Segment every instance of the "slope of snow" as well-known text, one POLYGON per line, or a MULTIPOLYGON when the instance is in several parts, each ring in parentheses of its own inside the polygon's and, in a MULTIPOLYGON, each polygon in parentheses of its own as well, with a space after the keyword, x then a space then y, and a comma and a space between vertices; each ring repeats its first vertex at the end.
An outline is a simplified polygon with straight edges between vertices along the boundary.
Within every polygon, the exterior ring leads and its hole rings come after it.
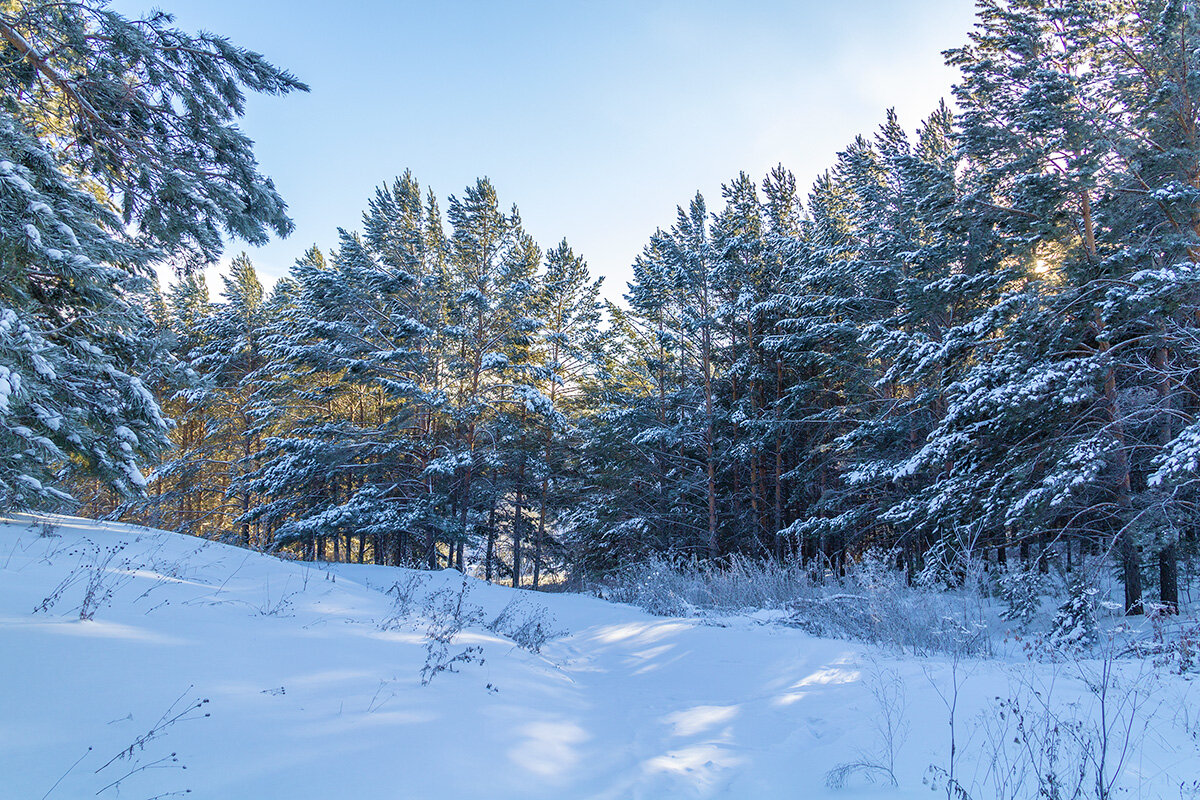
MULTIPOLYGON (((1080 679, 1062 668, 1001 661, 952 663, 946 659, 904 660, 852 643, 815 639, 799 631, 745 617, 720 620, 665 619, 582 595, 523 593, 469 579, 465 601, 486 624, 517 598, 510 612, 525 618, 540 608, 559 635, 534 653, 476 623, 452 640, 449 655, 477 646, 483 657, 423 680, 431 600, 453 598, 464 580, 456 572, 422 573, 392 568, 290 562, 203 540, 128 526, 62 518, 50 537, 30 518, 10 517, 0 525, 0 742, 4 796, 17 798, 160 797, 185 792, 212 798, 784 798, 838 796, 929 797, 923 778, 929 765, 949 763, 948 700, 957 675, 958 774, 984 785, 987 707, 1031 673, 1057 680, 1056 695, 1065 703, 1089 699, 1080 679), (866 785, 861 776, 840 792, 825 787, 825 773, 835 765, 880 754, 879 705, 871 691, 882 675, 902 685, 906 738, 897 753, 898 788, 866 785), (397 584, 412 595, 407 615, 388 590, 397 584), (84 604, 89 587, 102 602, 84 604)), ((1178 796, 1200 769, 1194 741, 1196 694, 1177 678, 1153 683, 1155 714, 1119 777, 1138 797, 1178 796)))

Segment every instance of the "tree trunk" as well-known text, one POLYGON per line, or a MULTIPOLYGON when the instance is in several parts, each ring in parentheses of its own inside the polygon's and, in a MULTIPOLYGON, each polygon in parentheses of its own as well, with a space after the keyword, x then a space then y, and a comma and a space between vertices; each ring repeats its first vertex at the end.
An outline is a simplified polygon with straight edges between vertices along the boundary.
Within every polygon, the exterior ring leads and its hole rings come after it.
POLYGON ((538 526, 535 537, 534 545, 532 589, 538 590, 540 586, 540 577, 542 557, 543 541, 545 533, 546 517, 546 509, 549 477, 543 478, 541 493, 541 499, 538 526))
POLYGON ((1130 616, 1143 613, 1140 555, 1130 533, 1122 532, 1119 543, 1124 585, 1125 613, 1130 616))
POLYGON ((1120 526, 1118 542, 1124 581, 1125 613, 1130 616, 1143 613, 1140 554, 1133 533, 1128 524, 1130 508, 1132 504, 1130 476, 1123 424, 1117 398, 1114 368, 1110 367, 1107 374, 1104 387, 1105 400, 1114 437, 1118 443, 1115 464, 1117 479, 1114 488, 1118 513, 1116 522, 1120 526))
POLYGON ((1172 541, 1158 553, 1159 567, 1160 601, 1165 607, 1167 613, 1177 613, 1179 600, 1177 558, 1177 545, 1172 541))
POLYGON ((512 531, 512 545, 513 549, 512 560, 512 584, 514 588, 521 588, 522 552, 521 548, 522 540, 524 474, 525 468, 523 460, 518 472, 512 531))
MULTIPOLYGON (((750 503, 755 535, 762 542, 766 534, 760 499, 760 466, 758 449, 756 444, 751 450, 749 462, 750 503)), ((756 380, 758 360, 754 357, 757 353, 754 342, 753 319, 747 319, 747 347, 752 356, 748 392, 751 408, 751 419, 756 425, 759 420, 758 388, 756 380)), ((775 558, 780 558, 780 548, 779 537, 776 535, 774 543, 775 558)))
POLYGON ((496 511, 494 499, 491 508, 489 511, 489 519, 488 523, 485 562, 485 580, 490 583, 493 578, 494 557, 495 553, 496 525, 496 511))
POLYGON ((705 416, 706 422, 705 435, 706 468, 707 484, 706 488, 708 515, 707 546, 709 557, 715 559, 719 554, 719 545, 717 531, 717 518, 715 492, 714 423, 711 347, 710 333, 707 327, 702 331, 704 388, 705 392, 705 416))
MULTIPOLYGON (((1168 540, 1158 554, 1160 600, 1167 613, 1176 613, 1178 609, 1178 562, 1176 541, 1174 531, 1165 531, 1168 540)), ((1173 437, 1173 422, 1171 402, 1171 383, 1168 367, 1170 355, 1167 347, 1161 346, 1155 349, 1153 364, 1160 376, 1157 387, 1161 407, 1159 413, 1162 421, 1159 427, 1159 447, 1165 451, 1173 437)))
MULTIPOLYGON (((783 528, 782 519, 782 438, 781 429, 782 383, 782 361, 776 360, 776 367, 775 449, 774 478, 774 528, 777 541, 781 539, 781 533, 783 528)), ((781 540, 777 546, 782 549, 781 540)))

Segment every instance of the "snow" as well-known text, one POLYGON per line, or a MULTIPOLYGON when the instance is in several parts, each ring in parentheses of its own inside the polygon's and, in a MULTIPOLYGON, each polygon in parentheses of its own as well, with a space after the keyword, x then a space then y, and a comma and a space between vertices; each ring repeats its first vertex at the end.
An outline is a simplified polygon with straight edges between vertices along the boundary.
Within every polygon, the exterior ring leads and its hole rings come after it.
MULTIPOLYGON (((64 421, 64 417, 56 411, 48 409, 40 404, 31 404, 32 408, 42 422, 52 431, 56 432, 60 430, 64 421)), ((3 409, 7 404, 4 397, 6 382, 3 368, 0 368, 0 409, 3 409)))
POLYGON ((36 352, 31 352, 30 357, 36 372, 48 381, 53 381, 58 379, 57 374, 50 362, 36 352))
POLYGON ((6 367, 0 364, 0 413, 7 412, 10 410, 10 398, 19 392, 21 384, 19 374, 12 371, 6 367))
POLYGON ((36 491, 42 491, 42 485, 40 481, 31 476, 21 474, 16 476, 15 480, 23 483, 36 491))
POLYGON ((130 460, 123 462, 122 466, 128 479, 132 484, 140 489, 144 489, 148 486, 148 481, 132 458, 132 452, 127 443, 122 443, 122 447, 128 451, 126 455, 130 456, 130 460))
MULTIPOLYGON (((979 776, 987 765, 973 748, 981 739, 980 714, 1020 676, 1055 677, 1055 694, 1073 702, 1088 697, 1082 683, 1061 666, 1029 664, 1019 657, 958 663, 946 658, 904 660, 859 644, 817 639, 781 623, 776 612, 698 619, 663 618, 585 595, 520 592, 469 578, 467 599, 486 623, 507 607, 543 612, 558 636, 533 653, 477 624, 460 633, 449 648, 482 647, 483 663, 462 663, 422 684, 430 596, 463 586, 458 572, 290 562, 213 542, 136 527, 61 517, 49 536, 36 518, 10 516, 0 523, 0 670, 9 677, 0 693, 0 770, 10 797, 146 797, 189 789, 199 798, 665 798, 930 797, 925 770, 949 757, 946 694, 959 682, 960 775, 979 776), (897 754, 898 789, 854 783, 839 791, 825 788, 826 771, 878 749, 877 703, 871 692, 880 675, 894 675, 903 684, 908 736, 897 754), (103 766, 163 719, 182 712, 125 758, 103 766), (399 610, 397 586, 411 594, 411 614, 399 610), (168 759, 104 790, 122 775, 163 758, 168 759), (85 605, 86 591, 99 583, 99 601, 85 605)), ((1125 767, 1125 780, 1146 796, 1179 796, 1180 780, 1192 780, 1200 758, 1184 727, 1165 715, 1125 767)), ((1190 683, 1181 679, 1155 685, 1163 709, 1196 707, 1190 683)))
POLYGON ((32 184, 19 175, 6 171, 4 175, 5 180, 17 187, 22 192, 26 194, 34 194, 35 190, 32 184))
POLYGON ((502 353, 494 352, 489 352, 482 355, 480 369, 483 370, 495 370, 504 369, 509 366, 509 360, 507 356, 502 353))

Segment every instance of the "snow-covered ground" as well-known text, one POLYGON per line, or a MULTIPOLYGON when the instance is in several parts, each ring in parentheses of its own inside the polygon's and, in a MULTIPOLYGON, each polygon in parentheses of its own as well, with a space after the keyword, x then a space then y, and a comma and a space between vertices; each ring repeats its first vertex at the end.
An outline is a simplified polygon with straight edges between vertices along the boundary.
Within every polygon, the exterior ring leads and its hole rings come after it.
MULTIPOLYGON (((0 527, 0 796, 16 798, 161 797, 188 790, 200 798, 693 798, 930 797, 929 765, 950 768, 950 702, 957 682, 955 774, 978 798, 1002 796, 1015 779, 1020 747, 994 747, 1002 739, 1014 740, 1015 714, 997 715, 996 698, 1023 697, 1026 729, 1038 725, 1038 695, 1067 717, 1095 726, 1096 695, 1082 681, 1102 665, 1033 665, 1016 656, 991 660, 908 659, 849 642, 820 640, 759 614, 704 620, 655 618, 631 607, 580 595, 519 592, 468 578, 463 616, 481 621, 451 638, 446 659, 477 646, 477 658, 432 675, 427 635, 435 609, 457 604, 463 579, 456 572, 424 573, 385 567, 296 563, 171 533, 65 518, 50 532, 29 518, 9 517, 0 527), (846 789, 827 788, 827 771, 851 761, 887 764, 885 706, 896 721, 895 774, 899 787, 866 784, 864 771, 851 772, 846 789), (508 606, 506 632, 537 619, 559 634, 534 653, 486 627, 508 606)), ((1116 776, 1130 797, 1189 797, 1200 774, 1200 695, 1186 679, 1152 674, 1148 664, 1123 662, 1108 700, 1110 728, 1131 744, 1116 776), (1122 720, 1134 713, 1130 735, 1122 720)))

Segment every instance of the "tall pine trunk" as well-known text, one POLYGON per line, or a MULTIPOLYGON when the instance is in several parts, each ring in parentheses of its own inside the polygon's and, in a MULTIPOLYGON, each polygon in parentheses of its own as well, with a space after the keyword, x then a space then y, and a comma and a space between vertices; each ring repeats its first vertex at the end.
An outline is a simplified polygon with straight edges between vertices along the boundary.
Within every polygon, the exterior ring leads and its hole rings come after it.
MULTIPOLYGON (((525 468, 525 463, 522 457, 518 472, 513 518, 512 533, 512 565, 513 579, 512 584, 514 588, 521 588, 522 560, 522 531, 524 511, 523 502, 524 498, 525 468)), ((523 457, 523 439, 522 437, 521 452, 523 457)))
MULTIPOLYGON (((1179 601, 1178 584, 1178 558, 1175 534, 1168 530, 1163 533, 1169 539, 1158 552, 1159 587, 1160 601, 1167 613, 1177 613, 1179 601)), ((1153 366, 1158 370, 1160 377, 1157 386, 1160 405, 1159 446, 1164 451, 1169 446, 1173 436, 1173 421, 1171 403, 1171 383, 1168 370, 1170 355, 1168 348, 1164 345, 1154 349, 1153 366)))
POLYGON ((496 533, 496 507, 493 499, 489 513, 485 559, 485 580, 490 583, 493 579, 496 533))

